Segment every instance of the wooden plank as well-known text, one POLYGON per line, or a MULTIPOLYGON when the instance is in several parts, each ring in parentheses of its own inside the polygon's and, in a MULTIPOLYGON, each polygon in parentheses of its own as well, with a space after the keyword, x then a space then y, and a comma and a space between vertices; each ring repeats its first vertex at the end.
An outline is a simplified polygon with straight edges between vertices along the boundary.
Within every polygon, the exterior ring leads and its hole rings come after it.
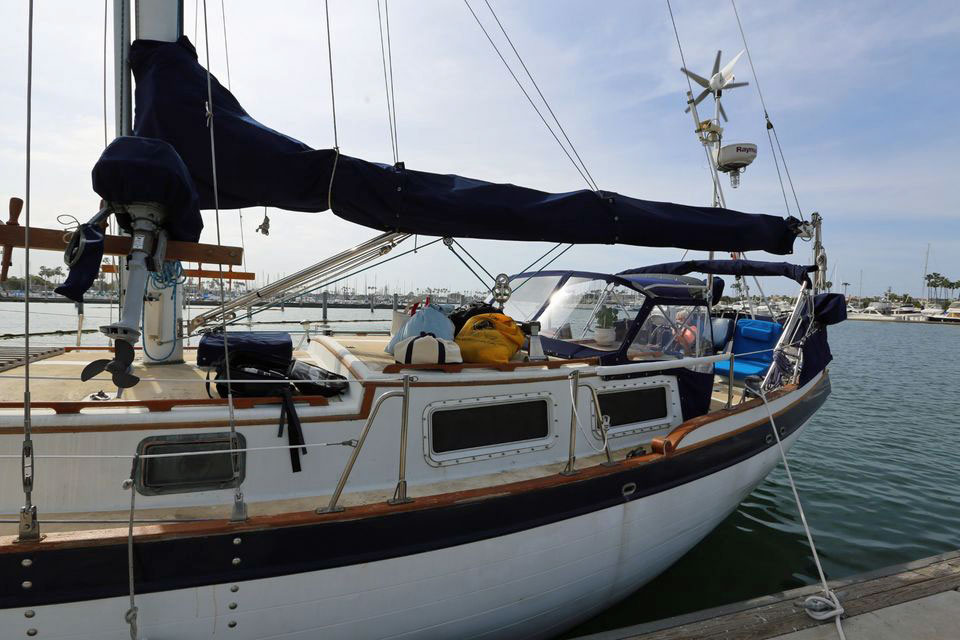
MULTIPOLYGON (((25 355, 25 351, 23 347, 0 347, 0 372, 7 371, 24 365, 26 361, 25 355)), ((64 349, 59 347, 32 347, 29 352, 29 361, 32 363, 37 361, 64 353, 64 349)))
MULTIPOLYGON (((710 640, 762 640, 825 624, 812 620, 801 607, 806 596, 822 593, 818 586, 812 585, 794 590, 659 621, 587 636, 580 640, 677 640, 691 638, 710 640)), ((839 581, 832 581, 831 585, 845 609, 845 618, 878 611, 896 605, 960 588, 960 551, 955 551, 839 581)))
MULTIPOLYGON (((191 269, 183 269, 183 273, 186 277, 195 278, 205 278, 218 279, 221 277, 226 280, 245 280, 250 281, 255 280, 256 274, 252 272, 211 270, 205 269, 191 269)), ((117 267, 112 264, 105 264, 100 266, 103 273, 117 273, 117 267)))
MULTIPOLYGON (((200 263, 230 265, 237 266, 242 264, 243 251, 240 247, 187 242, 170 240, 167 244, 166 259, 200 263)), ((30 227, 30 249, 61 251, 65 250, 71 234, 60 230, 30 227)), ((0 224, 0 245, 21 248, 25 247, 25 227, 0 224)), ((124 256, 129 254, 132 240, 129 236, 105 235, 104 255, 120 255, 124 256)))

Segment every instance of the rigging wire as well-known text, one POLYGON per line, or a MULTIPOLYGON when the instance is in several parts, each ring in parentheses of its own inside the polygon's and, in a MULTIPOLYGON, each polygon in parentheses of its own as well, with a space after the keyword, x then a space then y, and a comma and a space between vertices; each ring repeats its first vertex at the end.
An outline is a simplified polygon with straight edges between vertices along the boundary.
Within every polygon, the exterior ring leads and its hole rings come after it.
POLYGON ((32 117, 33 26, 34 1, 28 0, 28 38, 26 112, 25 167, 25 184, 24 211, 25 215, 24 244, 25 276, 24 281, 24 325, 25 329, 24 348, 24 372, 23 376, 24 390, 24 436, 21 453, 21 477, 24 496, 19 535, 27 539, 36 538, 39 533, 32 525, 32 520, 35 520, 36 508, 32 503, 33 475, 33 453, 30 393, 30 272, 31 184, 31 139, 32 117), (31 526, 30 531, 24 531, 24 524, 27 517, 31 518, 31 526))
MULTIPOLYGON (((384 42, 384 29, 380 6, 380 0, 377 0, 378 18, 378 24, 380 32, 380 42, 384 80, 385 92, 387 107, 388 123, 393 160, 395 165, 399 161, 394 124, 393 103, 390 87, 392 83, 392 52, 391 57, 390 73, 388 79, 387 57, 387 53, 384 42)), ((389 35, 389 25, 387 25, 387 31, 389 35)), ((389 36, 387 40, 389 48, 389 36)))
POLYGON ((330 85, 331 94, 332 116, 334 139, 334 148, 339 150, 336 114, 334 80, 332 57, 331 32, 329 14, 329 5, 328 0, 324 0, 324 4, 326 23, 326 28, 330 85))
POLYGON ((468 0, 463 1, 483 33, 532 107, 562 150, 586 183, 590 190, 597 191, 596 187, 590 180, 585 172, 574 159, 570 152, 560 139, 530 95, 494 41, 470 4, 468 0))
MULTIPOLYGON (((703 146, 714 187, 716 192, 719 196, 721 205, 725 207, 725 201, 716 168, 712 157, 710 151, 704 142, 703 146)), ((683 68, 687 68, 675 18, 670 0, 666 0, 667 5, 683 68)), ((691 112, 695 112, 695 106, 693 103, 693 91, 690 77, 685 75, 688 86, 688 102, 691 112)))
POLYGON ((431 241, 408 250, 381 260, 375 263, 337 277, 331 280, 326 280, 308 289, 298 292, 294 295, 275 300, 271 300, 266 304, 252 311, 247 315, 242 318, 238 317, 230 322, 231 325, 246 322, 246 319, 300 296, 306 295, 332 285, 399 258, 416 252, 439 242, 443 239, 438 238, 431 241))
MULTIPOLYGON (((806 221, 799 203, 794 185, 788 169, 786 160, 782 150, 776 130, 770 118, 762 92, 758 77, 752 58, 735 0, 731 0, 731 3, 751 69, 756 89, 763 109, 766 122, 767 134, 769 139, 771 129, 777 146, 787 179, 791 189, 798 213, 803 221, 806 221)), ((781 188, 786 201, 787 196, 781 179, 781 188)), ((770 141, 771 149, 776 162, 776 154, 773 150, 773 141, 770 141)), ((789 214, 789 204, 787 207, 789 214)))
POLYGON ((384 13, 386 25, 387 47, 390 82, 390 90, 392 107, 393 133, 394 138, 393 143, 397 156, 397 163, 399 160, 398 129, 396 119, 395 90, 392 57, 391 31, 390 29, 388 0, 384 0, 384 13))
MULTIPOLYGON (((212 77, 210 66, 207 1, 203 0, 203 7, 206 65, 207 93, 206 115, 210 136, 210 146, 212 170, 212 187, 216 219, 217 245, 221 245, 220 219, 217 168, 216 163, 214 117, 214 108, 212 96, 212 77)), ((227 384, 228 413, 230 433, 230 446, 231 452, 235 447, 237 437, 235 411, 232 389, 232 384, 228 379, 227 384)), ((221 310, 223 314, 225 307, 225 296, 222 264, 218 274, 221 310)), ((223 342, 224 350, 224 363, 226 370, 230 372, 230 358, 228 342, 225 335, 223 342)), ((231 455, 234 477, 239 473, 237 458, 231 455)), ((235 504, 239 504, 242 500, 239 482, 235 491, 235 504)), ((227 324, 221 320, 221 330, 225 333, 227 324)))
POLYGON ((489 11, 497 23, 504 37, 513 51, 527 76, 530 80, 554 121, 555 121, 563 137, 576 157, 593 186, 593 191, 599 191, 599 187, 573 144, 553 110, 516 48, 512 40, 507 33, 501 21, 488 0, 484 0, 489 11))
MULTIPOLYGON (((538 268, 536 272, 518 285, 513 288, 513 293, 520 289, 523 285, 530 281, 536 274, 543 271, 554 262, 575 246, 572 242, 562 251, 552 258, 542 266, 538 268)), ((558 243, 555 247, 529 265, 522 273, 528 271, 531 267, 544 258, 562 244, 558 243)))
MULTIPOLYGON (((221 12, 223 32, 225 58, 227 78, 228 90, 232 92, 229 52, 225 8, 225 0, 221 0, 221 12)), ((246 271, 246 254, 244 232, 243 209, 238 209, 240 234, 242 253, 242 268, 246 271)))

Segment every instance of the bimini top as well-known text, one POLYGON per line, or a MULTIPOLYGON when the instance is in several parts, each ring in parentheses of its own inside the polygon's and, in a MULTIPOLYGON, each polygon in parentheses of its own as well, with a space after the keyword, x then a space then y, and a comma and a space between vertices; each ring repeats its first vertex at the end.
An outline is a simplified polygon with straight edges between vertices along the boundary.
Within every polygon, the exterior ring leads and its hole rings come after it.
MULTIPOLYGON (((667 300, 675 304, 705 304, 706 281, 689 276, 666 274, 608 274, 595 272, 568 270, 547 270, 535 272, 524 272, 511 277, 511 284, 515 290, 519 287, 522 281, 539 277, 556 278, 556 288, 560 288, 572 278, 587 280, 597 280, 620 285, 633 289, 653 299, 667 300)), ((724 285, 723 280, 717 277, 714 281, 714 291, 713 300, 718 300, 724 285)))
POLYGON ((682 262, 664 263, 631 269, 620 272, 618 276, 626 278, 641 274, 667 274, 684 275, 690 273, 701 273, 715 275, 754 276, 784 276, 792 279, 801 284, 812 286, 808 274, 817 270, 816 265, 797 265, 784 262, 771 262, 748 260, 691 260, 682 262))
MULTIPOLYGON (((212 120, 216 146, 219 206, 225 210, 264 205, 311 213, 330 209, 343 219, 375 229, 427 235, 525 241, 545 241, 584 244, 622 244, 702 250, 741 251, 758 250, 789 255, 800 226, 798 219, 712 208, 642 200, 611 192, 583 190, 551 194, 510 184, 497 184, 455 175, 431 173, 375 163, 340 154, 338 150, 315 150, 254 120, 229 91, 212 78, 212 120)), ((205 109, 207 101, 207 72, 198 62, 195 49, 184 36, 176 43, 137 40, 130 49, 130 63, 136 79, 135 136, 165 140, 177 150, 195 182, 201 209, 214 208, 210 136, 205 109)))

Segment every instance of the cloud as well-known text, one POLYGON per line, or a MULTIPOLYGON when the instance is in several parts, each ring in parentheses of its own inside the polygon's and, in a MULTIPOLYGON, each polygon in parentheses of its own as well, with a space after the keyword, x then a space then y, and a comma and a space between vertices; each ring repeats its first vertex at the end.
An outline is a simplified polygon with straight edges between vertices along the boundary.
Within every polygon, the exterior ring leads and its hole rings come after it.
MULTIPOLYGON (((766 2, 742 0, 738 4, 760 78, 805 213, 818 209, 826 215, 833 262, 869 265, 891 284, 909 285, 915 278, 888 265, 912 265, 925 233, 944 263, 938 270, 960 276, 960 259, 946 233, 957 213, 951 189, 958 136, 945 106, 959 98, 957 86, 937 77, 960 55, 960 8, 953 2, 886 3, 766 2)), ((644 198, 702 204, 712 199, 706 162, 683 107, 686 84, 678 69, 681 63, 665 6, 623 1, 598 4, 571 2, 493 3, 510 36, 601 187, 644 198)), ((459 2, 425 1, 390 4, 400 156, 410 167, 562 191, 583 187, 583 182, 517 88, 465 7, 459 2)), ((88 3, 51 2, 37 4, 34 76, 33 223, 55 227, 58 212, 89 217, 99 199, 90 189, 89 172, 103 145, 103 16, 88 3)), ((317 148, 334 144, 323 5, 305 0, 289 0, 266 9, 262 2, 236 0, 226 4, 231 82, 236 95, 254 117, 317 148)), ((339 143, 346 153, 378 161, 391 161, 376 4, 333 0, 330 5, 339 143)), ((274 224, 269 239, 254 233, 263 211, 243 213, 248 268, 259 273, 289 273, 373 234, 331 216, 269 211, 274 224)), ((0 185, 3 194, 23 194, 26 13, 23 3, 2 3, 0 21, 16 26, 0 55, 0 185)), ((726 189, 731 208, 786 214, 755 85, 727 93, 724 100, 733 121, 726 126, 726 140, 758 142, 760 154, 737 191, 726 189)), ((675 0, 673 5, 687 63, 696 72, 707 72, 718 48, 727 60, 743 46, 730 7, 705 0, 675 0)), ((444 249, 434 246, 421 254, 393 262, 380 278, 456 288, 474 286, 473 277, 444 249)), ((624 247, 576 247, 557 265, 615 271, 645 262, 679 258, 682 252, 624 247)), ((521 269, 550 246, 466 241, 493 272, 521 269)), ((209 3, 211 68, 226 83, 226 59, 219 3, 209 3)), ((202 8, 185 0, 185 32, 193 39, 195 14, 201 61, 205 56, 202 8)), ((240 243, 239 215, 221 213, 223 242, 240 243)), ((481 1, 471 3, 494 37, 497 27, 481 1)), ((738 64, 737 77, 755 84, 745 59, 738 64)), ((108 104, 109 132, 113 133, 112 104, 108 104)))

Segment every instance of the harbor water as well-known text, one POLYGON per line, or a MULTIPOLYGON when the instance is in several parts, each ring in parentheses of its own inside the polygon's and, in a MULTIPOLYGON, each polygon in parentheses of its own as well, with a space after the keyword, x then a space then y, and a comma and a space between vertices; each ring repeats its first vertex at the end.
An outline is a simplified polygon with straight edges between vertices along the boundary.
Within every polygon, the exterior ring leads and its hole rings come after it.
MULTIPOLYGON (((791 466, 828 579, 835 579, 960 548, 960 326, 901 323, 848 322, 829 328, 834 360, 830 368, 833 394, 790 453, 791 466)), ((571 637, 681 614, 813 583, 817 573, 781 465, 713 532, 668 571, 618 605, 567 634, 571 637)), ((71 304, 32 303, 31 332, 77 329, 71 304)), ((388 328, 390 310, 329 309, 335 328, 363 330, 388 328)), ((296 323, 305 319, 320 320, 321 309, 290 308, 262 312, 255 320, 289 323, 280 325, 260 324, 257 329, 301 330, 296 323)), ((0 303, 0 334, 23 333, 23 306, 18 303, 0 303)), ((90 329, 109 322, 110 312, 107 305, 87 305, 85 326, 90 329)), ((30 344, 75 345, 75 335, 35 337, 30 344)), ((83 335, 83 344, 105 344, 98 334, 83 335)), ((4 339, 0 345, 23 344, 21 339, 4 339)))

